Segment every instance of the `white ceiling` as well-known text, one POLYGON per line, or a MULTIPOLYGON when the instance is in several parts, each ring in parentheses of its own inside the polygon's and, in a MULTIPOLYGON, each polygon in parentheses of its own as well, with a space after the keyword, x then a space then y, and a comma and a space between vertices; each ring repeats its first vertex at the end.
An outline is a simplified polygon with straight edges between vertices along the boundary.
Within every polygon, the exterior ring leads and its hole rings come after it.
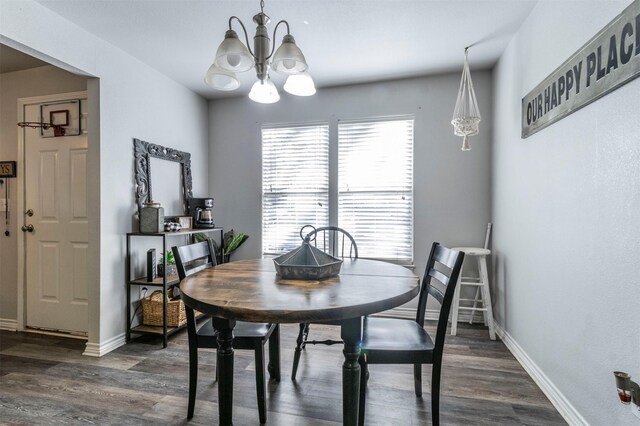
MULTIPOLYGON (((265 13, 271 17, 270 33, 278 20, 285 19, 289 22, 292 34, 304 53, 317 86, 323 87, 417 76, 462 69, 464 46, 472 46, 469 54, 471 69, 491 68, 537 1, 529 0, 265 0, 265 13)), ((251 17, 261 9, 257 0, 38 0, 41 4, 132 55, 206 98, 215 98, 230 95, 207 88, 203 78, 228 27, 228 18, 234 14, 243 21, 252 40, 255 30, 251 17)), ((241 76, 241 88, 232 94, 247 93, 256 77, 251 70, 241 76)), ((272 78, 278 86, 285 79, 272 72, 272 78)), ((284 27, 280 27, 276 39, 281 42, 284 27)), ((234 22, 234 28, 243 40, 241 28, 234 22)))

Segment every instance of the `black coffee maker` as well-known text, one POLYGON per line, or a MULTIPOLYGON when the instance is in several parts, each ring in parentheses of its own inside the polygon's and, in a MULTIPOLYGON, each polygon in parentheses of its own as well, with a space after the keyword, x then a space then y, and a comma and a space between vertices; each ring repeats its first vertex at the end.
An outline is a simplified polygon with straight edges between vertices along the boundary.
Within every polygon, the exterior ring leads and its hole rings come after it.
POLYGON ((194 228, 215 228, 213 210, 214 198, 190 198, 188 202, 189 214, 192 218, 194 228))

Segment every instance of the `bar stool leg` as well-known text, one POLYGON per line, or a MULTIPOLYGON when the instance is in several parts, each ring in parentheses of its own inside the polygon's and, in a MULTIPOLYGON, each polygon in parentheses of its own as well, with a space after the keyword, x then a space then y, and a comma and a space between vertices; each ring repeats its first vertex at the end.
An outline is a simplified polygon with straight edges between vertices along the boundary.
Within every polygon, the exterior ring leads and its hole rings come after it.
POLYGON ((477 262, 478 272, 481 286, 477 287, 481 295, 481 300, 484 325, 488 327, 488 316, 486 308, 487 308, 487 301, 485 293, 485 286, 488 286, 488 277, 489 276, 485 277, 482 272, 482 265, 484 261, 486 266, 486 256, 479 256, 476 258, 477 262))
MULTIPOLYGON (((470 316, 469 317, 469 324, 473 324, 473 322, 478 302, 482 303, 482 298, 478 299, 481 295, 481 293, 479 285, 476 289, 470 316)), ((485 318, 485 326, 486 324, 486 316, 485 318)))
POLYGON ((486 256, 482 256, 478 259, 480 275, 483 283, 482 287, 482 292, 484 304, 485 311, 483 311, 489 329, 490 339, 492 340, 496 340, 491 298, 490 294, 488 274, 486 260, 486 256))
POLYGON ((457 333, 457 326, 459 310, 460 298, 460 290, 462 278, 462 274, 460 274, 458 280, 455 290, 454 294, 453 305, 452 320, 451 331, 451 335, 455 336, 457 333))

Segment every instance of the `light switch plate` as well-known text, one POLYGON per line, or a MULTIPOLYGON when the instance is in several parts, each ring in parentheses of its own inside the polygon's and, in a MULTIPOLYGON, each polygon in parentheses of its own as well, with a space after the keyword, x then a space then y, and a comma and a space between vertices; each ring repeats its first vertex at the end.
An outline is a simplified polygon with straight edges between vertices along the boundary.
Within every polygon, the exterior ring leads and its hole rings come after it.
POLYGON ((7 209, 7 200, 5 198, 1 198, 0 201, 0 212, 5 212, 7 209))

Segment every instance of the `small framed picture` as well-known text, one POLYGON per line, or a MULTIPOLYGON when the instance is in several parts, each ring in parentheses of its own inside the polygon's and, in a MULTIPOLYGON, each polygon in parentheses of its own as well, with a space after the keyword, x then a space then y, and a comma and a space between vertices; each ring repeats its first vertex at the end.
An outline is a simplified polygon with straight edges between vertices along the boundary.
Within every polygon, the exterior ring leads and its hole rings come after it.
POLYGON ((50 111, 50 124, 53 126, 69 126, 69 110, 58 110, 56 111, 50 111))
POLYGON ((16 161, 0 161, 0 178, 7 178, 16 177, 16 161))
POLYGON ((181 217, 177 217, 177 220, 183 230, 192 228, 192 217, 188 216, 179 216, 181 217))

